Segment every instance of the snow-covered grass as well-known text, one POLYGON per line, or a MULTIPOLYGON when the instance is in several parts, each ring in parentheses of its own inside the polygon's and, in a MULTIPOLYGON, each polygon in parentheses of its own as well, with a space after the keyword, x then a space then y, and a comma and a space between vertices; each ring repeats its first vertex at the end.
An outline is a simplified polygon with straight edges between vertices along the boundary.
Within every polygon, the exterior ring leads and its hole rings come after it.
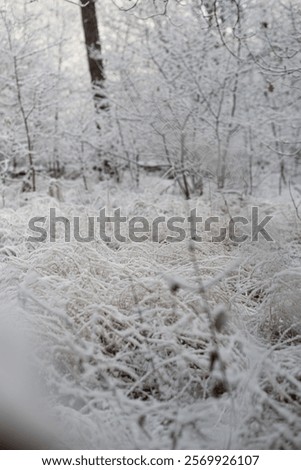
MULTIPOLYGON (((221 196, 211 191, 202 198, 186 202, 161 179, 147 177, 141 181, 141 190, 130 189, 126 180, 120 187, 108 181, 94 185, 86 192, 81 181, 62 183, 63 202, 48 196, 44 185, 37 194, 20 194, 12 187, 5 188, 4 206, 1 210, 0 247, 1 324, 9 324, 12 338, 21 334, 30 345, 31 372, 35 378, 35 393, 40 393, 67 446, 84 449, 157 448, 224 448, 293 449, 301 447, 301 323, 300 224, 289 201, 266 202, 249 198, 241 199, 236 195, 221 196), (209 241, 170 243, 166 240, 166 229, 161 226, 158 244, 148 240, 142 243, 95 240, 89 243, 65 242, 61 230, 57 242, 34 243, 27 241, 29 217, 48 215, 50 207, 55 207, 58 215, 79 216, 84 230, 87 216, 96 216, 103 206, 109 211, 118 208, 129 217, 137 215, 152 219, 157 216, 186 216, 194 206, 203 217, 218 215, 225 224, 230 217, 239 214, 247 216, 251 205, 260 205, 263 214, 273 213, 270 229, 275 242, 245 242, 240 245, 227 239, 222 244, 209 241)), ((24 400, 23 378, 18 375, 17 360, 9 362, 10 376, 16 375, 15 400, 24 400)), ((1 362, 3 371, 8 369, 7 360, 1 362)), ((17 349, 11 343, 6 354, 17 349)))

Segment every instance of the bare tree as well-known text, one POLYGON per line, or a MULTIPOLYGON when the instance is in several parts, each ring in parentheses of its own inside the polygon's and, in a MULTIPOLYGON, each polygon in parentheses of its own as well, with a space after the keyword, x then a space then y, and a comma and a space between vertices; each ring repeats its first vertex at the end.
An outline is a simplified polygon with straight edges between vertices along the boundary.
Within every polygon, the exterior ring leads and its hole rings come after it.
POLYGON ((14 50, 12 35, 9 22, 6 17, 5 12, 1 10, 1 15, 7 35, 10 54, 12 58, 13 72, 13 80, 15 85, 16 95, 16 100, 25 132, 26 140, 26 147, 28 162, 28 175, 31 179, 31 184, 27 182, 23 182, 23 189, 27 191, 29 190, 36 191, 36 173, 33 156, 33 141, 29 123, 29 118, 35 106, 34 102, 30 109, 26 109, 24 102, 24 96, 22 86, 22 82, 20 74, 20 65, 19 60, 14 50))
POLYGON ((104 66, 101 53, 102 51, 97 19, 95 0, 91 0, 86 4, 82 4, 81 13, 87 53, 90 74, 93 91, 93 96, 97 114, 101 110, 107 109, 106 97, 103 90, 105 78, 104 70, 104 66))

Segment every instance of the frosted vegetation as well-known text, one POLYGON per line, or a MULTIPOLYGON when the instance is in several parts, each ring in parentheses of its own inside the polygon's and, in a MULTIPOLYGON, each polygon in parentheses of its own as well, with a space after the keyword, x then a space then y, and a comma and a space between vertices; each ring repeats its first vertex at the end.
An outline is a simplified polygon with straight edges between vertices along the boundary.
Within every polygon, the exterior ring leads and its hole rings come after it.
MULTIPOLYGON (((48 215, 49 207, 56 207, 60 216, 80 215, 83 236, 87 225, 87 216, 96 215, 100 207, 119 207, 128 215, 139 213, 150 218, 159 215, 185 214, 189 207, 180 195, 166 194, 166 181, 148 177, 143 180, 144 191, 129 191, 128 183, 117 186, 109 182, 96 185, 87 193, 79 183, 65 183, 64 203, 51 198, 42 190, 36 195, 15 195, 14 201, 1 210, 1 321, 14 321, 34 347, 30 352, 33 367, 48 398, 48 406, 66 432, 67 445, 86 448, 300 448, 300 365, 301 343, 300 308, 301 299, 300 242, 300 225, 290 204, 277 201, 273 204, 261 201, 263 211, 274 211, 275 217, 269 226, 275 242, 247 242, 239 246, 228 240, 223 243, 201 242, 166 243, 164 225, 160 230, 160 243, 105 243, 98 240, 89 243, 65 242, 63 229, 57 242, 29 243, 27 223, 32 214, 48 215)), ((205 197, 188 202, 205 216, 213 211, 227 220, 224 201, 219 194, 210 199, 205 197)), ((249 203, 259 203, 254 199, 241 200, 236 196, 228 196, 228 202, 236 213, 247 214, 249 203)), ((17 373, 18 359, 12 369, 17 373)))
MULTIPOLYGON (((234 1, 212 25, 196 1, 170 4, 169 16, 153 16, 153 10, 143 3, 134 11, 122 12, 109 0, 98 6, 103 41, 108 109, 97 115, 97 127, 77 6, 59 0, 51 2, 16 2, 12 9, 7 1, 1 0, 0 103, 0 410, 38 426, 55 436, 63 447, 87 449, 301 449, 301 307, 300 64, 301 15, 297 2, 234 1), (260 207, 260 217, 273 216, 267 227, 273 240, 237 243, 228 238, 215 244, 202 232, 202 243, 187 238, 179 243, 170 243, 165 225, 159 225, 159 240, 134 243, 127 237, 126 242, 95 240, 88 243, 65 242, 63 226, 58 224, 57 241, 32 242, 28 222, 33 217, 47 217, 51 208, 56 208, 58 216, 80 217, 81 235, 87 234, 87 220, 105 207, 109 215, 118 207, 126 217, 186 217, 194 207, 201 217, 219 216, 221 226, 227 226, 234 216, 250 217, 251 207, 260 207)), ((11 415, 0 424, 0 438, 11 415)), ((248 233, 249 227, 237 227, 237 234, 248 233)))

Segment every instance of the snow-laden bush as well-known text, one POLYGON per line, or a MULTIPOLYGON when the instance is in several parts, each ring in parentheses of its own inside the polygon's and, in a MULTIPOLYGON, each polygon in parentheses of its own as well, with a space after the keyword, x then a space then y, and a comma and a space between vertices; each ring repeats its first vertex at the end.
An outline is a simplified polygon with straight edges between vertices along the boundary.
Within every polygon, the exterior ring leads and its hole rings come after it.
POLYGON ((301 334, 301 272, 300 268, 291 268, 279 272, 274 275, 270 281, 270 286, 267 291, 267 296, 261 307, 261 311, 264 311, 262 323, 262 327, 271 338, 273 340, 277 339, 282 336, 294 337, 301 334))
MULTIPOLYGON (((65 203, 42 196, 24 203, 22 209, 5 209, 2 224, 4 249, 7 240, 14 249, 14 254, 2 250, 1 279, 3 304, 14 300, 26 331, 30 333, 32 366, 39 383, 69 447, 97 448, 299 448, 301 434, 299 414, 301 376, 299 372, 300 343, 295 328, 285 335, 285 330, 296 324, 298 313, 300 271, 290 267, 290 256, 282 246, 281 256, 275 257, 275 245, 249 243, 240 247, 232 243, 212 243, 207 240, 201 243, 168 243, 163 235, 160 244, 151 242, 107 244, 99 239, 89 243, 64 242, 64 234, 58 230, 58 242, 30 243, 26 241, 28 218, 34 214, 44 216, 52 205, 60 215, 79 215, 82 222, 108 200, 108 190, 99 185, 92 194, 86 193, 85 198, 72 188, 65 195, 65 203), (281 328, 276 336, 276 319, 281 328), (274 318, 270 321, 271 305, 274 318)), ((109 208, 118 206, 131 215, 140 210, 142 215, 186 213, 189 207, 173 195, 160 195, 158 180, 158 196, 153 198, 147 190, 126 198, 121 187, 110 191, 109 208)), ((1 322, 4 317, 12 320, 11 308, 1 310, 1 322)), ((193 201, 210 214, 205 202, 193 201)))

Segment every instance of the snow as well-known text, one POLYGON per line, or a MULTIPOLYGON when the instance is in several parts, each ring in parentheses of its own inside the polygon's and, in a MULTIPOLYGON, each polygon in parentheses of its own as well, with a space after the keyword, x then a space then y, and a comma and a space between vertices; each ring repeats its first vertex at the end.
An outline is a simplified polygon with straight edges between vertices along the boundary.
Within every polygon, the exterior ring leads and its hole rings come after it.
POLYGON ((63 200, 54 199, 47 194, 48 183, 43 180, 37 194, 20 194, 17 185, 5 185, 0 230, 0 319, 3 336, 0 369, 3 379, 0 386, 1 396, 10 395, 11 402, 36 413, 34 395, 42 401, 46 417, 40 421, 53 420, 57 435, 70 448, 95 449, 159 448, 250 449, 295 449, 301 447, 301 380, 300 365, 301 343, 300 318, 301 314, 300 225, 288 195, 273 201, 227 194, 210 193, 187 202, 161 178, 141 175, 140 189, 135 189, 127 179, 120 186, 110 181, 90 182, 88 191, 84 190, 82 181, 61 181, 63 200), (66 217, 79 216, 84 233, 88 216, 97 216, 104 206, 109 214, 116 208, 129 217, 186 216, 194 206, 202 216, 219 215, 225 224, 229 218, 224 201, 225 197, 232 215, 249 215, 251 205, 259 205, 263 214, 273 213, 270 229, 275 242, 260 241, 237 244, 228 239, 221 243, 211 243, 204 235, 204 242, 190 244, 188 239, 178 243, 168 243, 165 226, 159 226, 159 243, 147 240, 142 243, 94 240, 88 243, 65 242, 62 227, 58 228, 58 241, 28 242, 28 221, 33 216, 48 216, 50 207, 66 217))

